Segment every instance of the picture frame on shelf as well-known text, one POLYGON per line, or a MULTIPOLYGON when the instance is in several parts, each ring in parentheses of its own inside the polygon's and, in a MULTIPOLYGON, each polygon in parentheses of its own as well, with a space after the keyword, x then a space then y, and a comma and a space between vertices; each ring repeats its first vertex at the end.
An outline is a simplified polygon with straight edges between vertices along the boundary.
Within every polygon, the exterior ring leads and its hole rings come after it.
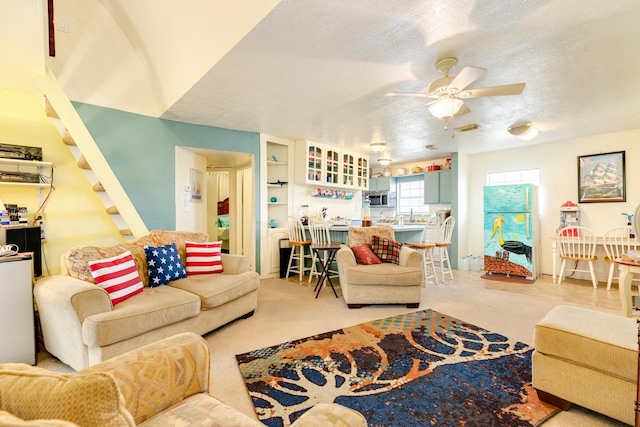
POLYGON ((579 155, 577 167, 578 171, 578 203, 619 202, 626 202, 626 194, 625 158, 625 151, 612 152, 580 156, 579 155))

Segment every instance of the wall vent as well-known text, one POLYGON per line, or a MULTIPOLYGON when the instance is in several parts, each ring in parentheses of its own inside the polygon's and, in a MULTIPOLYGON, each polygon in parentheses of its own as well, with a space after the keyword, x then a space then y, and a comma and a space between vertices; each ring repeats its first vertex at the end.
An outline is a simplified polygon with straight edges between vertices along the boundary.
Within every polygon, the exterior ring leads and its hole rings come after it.
POLYGON ((474 124, 469 124, 455 128, 455 130, 462 133, 462 132, 466 132, 478 129, 479 127, 480 129, 480 125, 473 123, 474 124))
POLYGON ((425 145, 425 149, 426 148, 430 150, 436 150, 440 148, 440 147, 434 144, 427 144, 429 145, 425 145))

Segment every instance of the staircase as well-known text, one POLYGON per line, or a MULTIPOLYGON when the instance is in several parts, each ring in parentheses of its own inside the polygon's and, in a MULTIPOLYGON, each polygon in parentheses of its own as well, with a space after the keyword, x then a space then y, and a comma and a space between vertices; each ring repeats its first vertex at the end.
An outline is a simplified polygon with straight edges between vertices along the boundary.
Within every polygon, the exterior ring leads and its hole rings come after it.
MULTIPOLYGON (((118 202, 121 201, 127 205, 132 205, 129 199, 123 201, 121 196, 119 201, 116 197, 111 197, 100 180, 99 171, 94 170, 67 128, 46 95, 44 97, 44 105, 47 116, 59 133, 63 141, 68 148, 75 159, 79 168, 82 169, 88 181, 102 202, 106 211, 110 216, 116 225, 121 235, 126 240, 133 239, 136 235, 118 208, 118 202)), ((146 234, 146 228, 138 226, 138 235, 146 234)), ((136 218, 132 222, 141 223, 141 220, 135 211, 136 218)), ((95 141, 91 139, 91 143, 95 145, 95 141)), ((109 172, 112 174, 109 167, 109 172)))

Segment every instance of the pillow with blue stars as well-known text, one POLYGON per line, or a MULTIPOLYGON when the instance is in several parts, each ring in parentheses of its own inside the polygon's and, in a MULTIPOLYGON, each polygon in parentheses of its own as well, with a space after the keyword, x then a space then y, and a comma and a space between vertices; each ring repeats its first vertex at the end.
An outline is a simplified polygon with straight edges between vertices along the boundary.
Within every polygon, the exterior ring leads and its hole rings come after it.
POLYGON ((181 278, 186 278, 187 274, 179 255, 176 245, 174 243, 162 246, 145 246, 144 249, 147 260, 149 276, 149 287, 156 287, 181 278))

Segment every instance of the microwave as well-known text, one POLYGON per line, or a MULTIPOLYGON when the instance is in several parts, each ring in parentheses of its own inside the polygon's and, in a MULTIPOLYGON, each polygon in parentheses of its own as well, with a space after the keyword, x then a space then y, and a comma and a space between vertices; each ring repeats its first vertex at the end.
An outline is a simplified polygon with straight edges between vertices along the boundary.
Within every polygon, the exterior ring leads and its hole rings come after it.
POLYGON ((396 193, 391 191, 382 191, 380 192, 370 192, 365 196, 369 199, 371 207, 389 207, 396 208, 396 193))

